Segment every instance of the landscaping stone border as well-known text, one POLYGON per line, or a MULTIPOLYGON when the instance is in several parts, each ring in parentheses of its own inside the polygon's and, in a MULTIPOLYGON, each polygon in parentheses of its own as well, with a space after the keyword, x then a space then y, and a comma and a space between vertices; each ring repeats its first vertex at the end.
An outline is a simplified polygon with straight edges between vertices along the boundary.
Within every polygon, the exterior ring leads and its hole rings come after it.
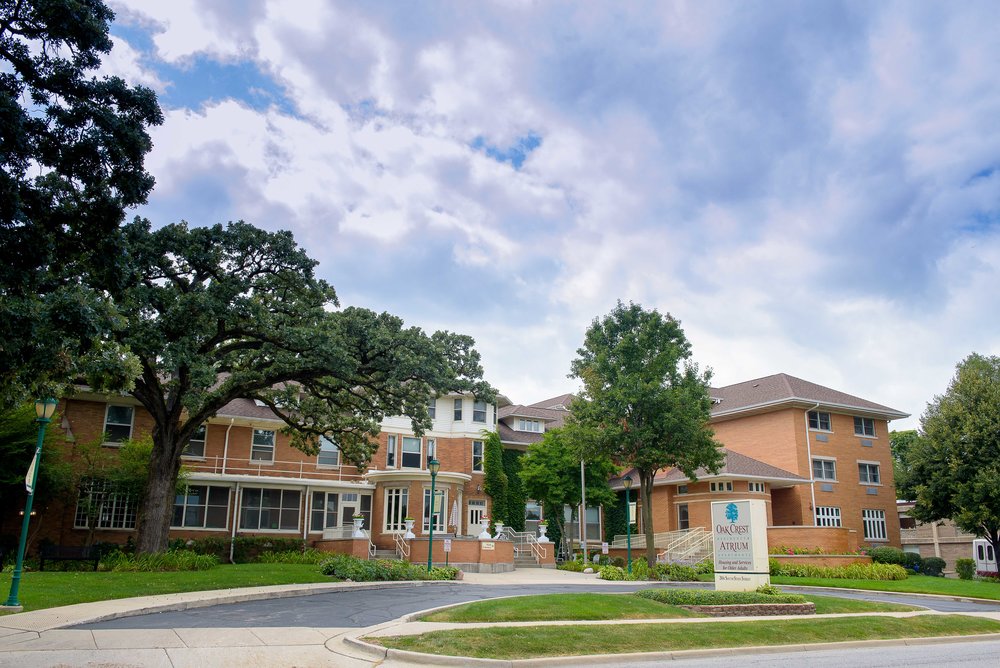
POLYGON ((717 605, 688 605, 678 606, 687 610, 716 617, 763 616, 786 615, 808 615, 815 614, 815 605, 812 601, 803 603, 772 603, 717 605))

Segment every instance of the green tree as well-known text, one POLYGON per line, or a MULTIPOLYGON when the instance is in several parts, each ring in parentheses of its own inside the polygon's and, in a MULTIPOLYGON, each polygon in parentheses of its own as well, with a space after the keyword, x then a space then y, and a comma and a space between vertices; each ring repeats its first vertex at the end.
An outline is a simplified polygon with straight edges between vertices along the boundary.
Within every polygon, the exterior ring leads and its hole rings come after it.
MULTIPOLYGON (((25 477, 37 445, 38 424, 33 403, 23 405, 0 412, 0 459, 3 463, 0 473, 0 508, 23 508, 26 497, 25 477)), ((35 504, 44 504, 49 499, 64 494, 67 488, 68 464, 63 455, 64 447, 53 424, 58 425, 60 417, 57 413, 46 431, 35 493, 35 504)))
POLYGON ((957 365, 956 373, 944 394, 937 396, 930 402, 921 418, 921 430, 924 436, 914 444, 908 456, 910 464, 910 484, 916 491, 915 505, 911 515, 924 522, 951 519, 961 529, 986 539, 992 544, 996 553, 1000 554, 1000 357, 980 355, 973 353, 957 365))
POLYGON ((911 475, 911 467, 909 459, 921 438, 916 429, 911 430, 895 431, 890 432, 890 439, 889 443, 893 461, 893 470, 897 499, 914 500, 916 491, 913 486, 911 475))
POLYGON ((563 552, 568 555, 572 550, 565 540, 564 506, 578 507, 581 500, 580 462, 582 457, 585 463, 586 506, 601 506, 613 503, 616 497, 608 485, 608 481, 618 470, 607 455, 596 451, 586 452, 573 437, 571 429, 555 429, 545 432, 541 441, 531 444, 522 458, 520 475, 525 494, 542 505, 544 517, 555 530, 551 536, 559 536, 563 541, 563 552))
POLYGON ((525 519, 526 499, 520 477, 520 460, 523 455, 521 451, 504 449, 502 453, 502 458, 504 470, 508 483, 505 504, 506 508, 505 515, 506 522, 514 531, 523 532, 525 528, 525 519))
POLYGON ((138 371, 133 359, 104 336, 114 317, 113 300, 127 274, 119 229, 127 209, 145 202, 154 180, 143 168, 144 155, 152 148, 146 128, 163 122, 154 92, 141 86, 131 87, 119 78, 92 76, 112 46, 107 29, 114 15, 100 0, 25 0, 0 2, 0 407, 10 407, 45 394, 57 395, 57 387, 81 375, 83 368, 93 363, 119 367, 117 373, 104 373, 103 378, 125 385, 138 371))
POLYGON ((483 465, 484 471, 483 490, 492 498, 492 521, 507 524, 507 496, 509 483, 503 462, 503 450, 498 433, 484 430, 482 434, 484 439, 484 452, 483 465))
POLYGON ((376 449, 381 420, 388 415, 409 415, 417 435, 430 427, 427 402, 438 395, 461 390, 491 401, 496 392, 481 379, 482 371, 472 338, 447 332, 428 335, 418 328, 406 328, 398 317, 354 307, 339 309, 334 288, 314 275, 315 262, 300 249, 289 232, 269 233, 242 222, 203 228, 177 224, 151 231, 149 222, 138 219, 123 228, 133 279, 116 302, 124 319, 111 333, 114 343, 133 352, 142 370, 130 392, 153 418, 150 476, 138 531, 137 550, 148 552, 165 549, 181 453, 195 430, 231 400, 242 397, 261 401, 285 422, 292 445, 311 455, 318 453, 320 434, 335 439, 345 460, 364 468, 376 449))
POLYGON ((610 314, 594 321, 586 333, 584 345, 572 363, 572 375, 583 382, 583 392, 572 405, 568 423, 581 428, 593 448, 607 455, 620 465, 634 467, 639 475, 639 497, 647 547, 647 560, 651 567, 656 559, 653 538, 652 499, 654 474, 661 469, 675 466, 693 480, 696 471, 700 466, 716 473, 722 465, 722 454, 708 425, 711 403, 709 392, 710 371, 701 372, 691 360, 690 346, 678 321, 655 310, 647 311, 632 302, 626 305, 619 301, 610 314))

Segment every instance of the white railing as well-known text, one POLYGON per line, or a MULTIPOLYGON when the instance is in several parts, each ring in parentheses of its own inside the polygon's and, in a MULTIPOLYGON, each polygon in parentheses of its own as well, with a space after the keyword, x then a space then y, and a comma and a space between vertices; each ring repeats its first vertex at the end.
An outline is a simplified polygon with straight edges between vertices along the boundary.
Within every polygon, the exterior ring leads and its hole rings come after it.
POLYGON ((547 556, 547 547, 539 543, 536 536, 533 532, 519 532, 515 531, 509 527, 504 527, 503 531, 497 537, 505 538, 514 543, 514 552, 516 556, 522 552, 528 552, 535 560, 538 563, 547 556))
POLYGON ((714 553, 713 535, 701 526, 684 532, 677 532, 685 534, 676 537, 669 543, 664 551, 656 556, 658 562, 684 563, 695 564, 712 557, 714 553))
POLYGON ((363 477, 354 466, 321 466, 315 461, 301 461, 281 460, 267 461, 228 457, 213 456, 204 458, 183 458, 184 465, 190 472, 270 477, 282 477, 306 480, 333 480, 349 482, 364 482, 363 477), (345 473, 345 469, 351 471, 345 473))
POLYGON ((368 541, 368 550, 369 558, 376 556, 376 552, 377 548, 371 539, 369 530, 362 529, 362 534, 363 532, 368 541))
POLYGON ((408 561, 410 554, 410 546, 407 541, 403 538, 403 534, 394 533, 393 536, 396 552, 401 560, 408 561))
MULTIPOLYGON (((654 547, 661 548, 665 548, 680 536, 686 533, 686 531, 669 532, 655 533, 653 541, 654 547)), ((645 549, 646 545, 646 537, 644 533, 637 533, 633 532, 631 535, 631 547, 634 549, 645 549)), ((628 543, 628 535, 615 535, 615 536, 609 547, 626 549, 628 543)))

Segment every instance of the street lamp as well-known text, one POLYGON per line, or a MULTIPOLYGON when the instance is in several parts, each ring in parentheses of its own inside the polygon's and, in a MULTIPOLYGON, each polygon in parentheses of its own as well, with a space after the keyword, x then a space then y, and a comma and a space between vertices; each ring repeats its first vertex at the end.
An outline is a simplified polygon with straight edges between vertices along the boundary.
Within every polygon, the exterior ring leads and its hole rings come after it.
POLYGON ((53 398, 35 401, 36 420, 39 424, 35 454, 25 477, 25 485, 28 493, 25 508, 15 568, 12 579, 9 597, 2 607, 9 608, 22 609, 18 599, 19 588, 30 518, 32 514, 33 495, 36 486, 45 432, 57 405, 57 400, 53 398))
POLYGON ((631 524, 630 501, 630 489, 632 485, 632 478, 626 474, 622 481, 626 496, 626 513, 627 535, 627 572, 631 575, 631 533, 630 528, 631 524))
POLYGON ((431 488, 429 518, 428 551, 427 569, 429 573, 432 568, 433 538, 433 534, 435 518, 435 487, 436 477, 440 468, 440 464, 436 458, 430 461, 428 465, 432 483, 431 488))

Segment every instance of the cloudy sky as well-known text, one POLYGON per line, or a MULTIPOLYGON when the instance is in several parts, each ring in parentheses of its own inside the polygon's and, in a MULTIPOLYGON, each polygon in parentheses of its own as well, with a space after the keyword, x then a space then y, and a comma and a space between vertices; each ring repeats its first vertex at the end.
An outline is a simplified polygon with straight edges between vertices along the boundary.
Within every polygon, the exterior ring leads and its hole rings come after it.
POLYGON ((1000 6, 995 2, 552 2, 509 0, 429 3, 235 0, 115 0, 114 48, 104 70, 157 89, 166 117, 146 164, 158 183, 143 214, 159 225, 184 219, 197 226, 242 219, 268 229, 291 229, 338 291, 342 303, 393 312, 422 327, 466 332, 476 337, 489 380, 518 404, 577 389, 567 372, 588 324, 622 298, 670 313, 681 320, 700 364, 713 368, 717 386, 783 371, 914 414, 896 428, 913 427, 928 400, 945 389, 957 362, 972 351, 1000 355, 1000 6))

